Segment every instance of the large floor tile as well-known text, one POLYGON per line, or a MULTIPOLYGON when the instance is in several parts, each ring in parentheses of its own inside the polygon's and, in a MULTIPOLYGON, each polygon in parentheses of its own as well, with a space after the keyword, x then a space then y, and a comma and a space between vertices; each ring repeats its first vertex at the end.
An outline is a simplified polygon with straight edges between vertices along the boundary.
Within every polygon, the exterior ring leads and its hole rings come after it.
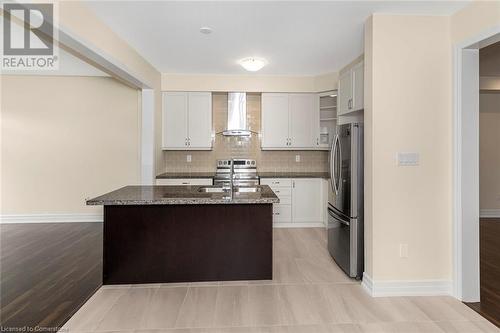
POLYGON ((440 327, 443 332, 448 333, 499 333, 500 329, 495 326, 487 321, 450 321, 446 322, 435 322, 440 327))
POLYGON ((249 291, 249 286, 220 286, 218 287, 215 311, 215 316, 214 327, 228 327, 251 326, 252 322, 250 314, 249 291))
POLYGON ((175 326, 177 328, 209 328, 213 327, 215 310, 217 295, 217 287, 189 287, 187 293, 186 297, 179 311, 179 314, 175 326))
POLYGON ((288 325, 299 325, 316 324, 331 323, 332 320, 330 308, 327 300, 320 286, 314 285, 300 284, 302 285, 281 285, 278 287, 279 297, 279 311, 281 318, 281 322, 288 325))
POLYGON ((175 288, 158 288, 152 296, 143 317, 141 327, 147 329, 154 329, 171 328, 175 327, 175 324, 179 315, 180 310, 186 298, 188 289, 187 287, 177 287, 175 288))
POLYGON ((442 333, 441 329, 433 322, 392 322, 388 323, 368 323, 358 324, 360 332, 365 333, 442 333))
POLYGON ((252 326, 274 326, 281 325, 282 321, 280 316, 278 286, 274 285, 249 285, 248 289, 249 295, 249 310, 252 326))
POLYGON ((155 288, 131 288, 125 290, 125 293, 120 297, 109 311, 105 315, 95 330, 100 331, 127 330, 140 329, 144 314, 148 311, 150 301, 152 296, 157 289, 155 288))
POLYGON ((122 296, 126 293, 127 289, 122 288, 118 289, 106 289, 100 288, 79 310, 63 327, 64 330, 75 331, 93 331, 108 312, 122 296))

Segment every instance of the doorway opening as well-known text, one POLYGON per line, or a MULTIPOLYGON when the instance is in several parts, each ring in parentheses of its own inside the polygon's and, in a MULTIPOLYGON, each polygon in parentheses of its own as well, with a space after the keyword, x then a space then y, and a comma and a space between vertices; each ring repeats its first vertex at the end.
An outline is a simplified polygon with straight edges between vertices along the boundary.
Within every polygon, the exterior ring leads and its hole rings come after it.
POLYGON ((500 258, 500 175, 500 100, 500 26, 497 31, 486 33, 455 48, 455 88, 455 173, 454 177, 455 191, 455 274, 454 278, 455 296, 500 327, 500 268, 498 264, 500 258))

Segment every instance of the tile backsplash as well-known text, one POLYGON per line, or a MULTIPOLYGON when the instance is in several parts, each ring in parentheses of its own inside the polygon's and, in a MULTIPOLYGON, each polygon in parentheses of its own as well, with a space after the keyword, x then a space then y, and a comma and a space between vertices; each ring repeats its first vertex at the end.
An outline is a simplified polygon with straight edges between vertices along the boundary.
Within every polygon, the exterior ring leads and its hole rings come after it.
MULTIPOLYGON (((264 172, 285 171, 305 171, 324 172, 328 170, 328 153, 324 151, 264 151, 260 149, 260 139, 259 134, 254 134, 250 137, 226 137, 220 134, 224 129, 227 117, 227 93, 212 93, 213 121, 213 131, 215 135, 212 151, 163 151, 166 164, 165 172, 188 172, 215 171, 217 159, 236 158, 251 158, 257 160, 258 171, 264 172), (191 162, 187 162, 187 155, 191 155, 191 162), (296 155, 300 155, 300 162, 296 162, 296 155)), ((247 93, 247 120, 250 130, 260 134, 261 122, 261 95, 257 93, 247 93)))

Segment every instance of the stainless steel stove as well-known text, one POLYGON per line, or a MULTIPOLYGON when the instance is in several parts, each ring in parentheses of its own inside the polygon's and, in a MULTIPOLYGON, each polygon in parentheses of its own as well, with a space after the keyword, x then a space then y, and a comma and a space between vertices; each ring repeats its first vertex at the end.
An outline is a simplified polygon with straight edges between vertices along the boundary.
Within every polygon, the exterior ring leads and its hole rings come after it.
POLYGON ((259 185, 259 178, 257 174, 257 168, 256 161, 251 159, 226 159, 222 160, 217 160, 217 165, 216 174, 214 180, 214 186, 222 186, 226 187, 230 186, 231 171, 232 163, 233 161, 233 186, 252 186, 259 185))

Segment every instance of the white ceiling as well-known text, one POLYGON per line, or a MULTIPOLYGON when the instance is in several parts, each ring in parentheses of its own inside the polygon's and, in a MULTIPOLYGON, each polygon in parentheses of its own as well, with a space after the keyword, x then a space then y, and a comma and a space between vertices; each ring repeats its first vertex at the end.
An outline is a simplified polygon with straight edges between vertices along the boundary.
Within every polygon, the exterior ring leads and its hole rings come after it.
POLYGON ((88 3, 98 16, 160 71, 165 73, 248 74, 236 63, 239 59, 250 56, 265 57, 269 63, 259 74, 278 75, 314 75, 337 71, 363 52, 363 32, 365 19, 374 12, 402 14, 449 15, 467 4, 463 1, 388 1, 278 2, 262 1, 246 2, 218 1, 187 2, 153 1, 95 1, 88 3), (199 27, 210 26, 214 32, 209 35, 200 34, 199 27))

